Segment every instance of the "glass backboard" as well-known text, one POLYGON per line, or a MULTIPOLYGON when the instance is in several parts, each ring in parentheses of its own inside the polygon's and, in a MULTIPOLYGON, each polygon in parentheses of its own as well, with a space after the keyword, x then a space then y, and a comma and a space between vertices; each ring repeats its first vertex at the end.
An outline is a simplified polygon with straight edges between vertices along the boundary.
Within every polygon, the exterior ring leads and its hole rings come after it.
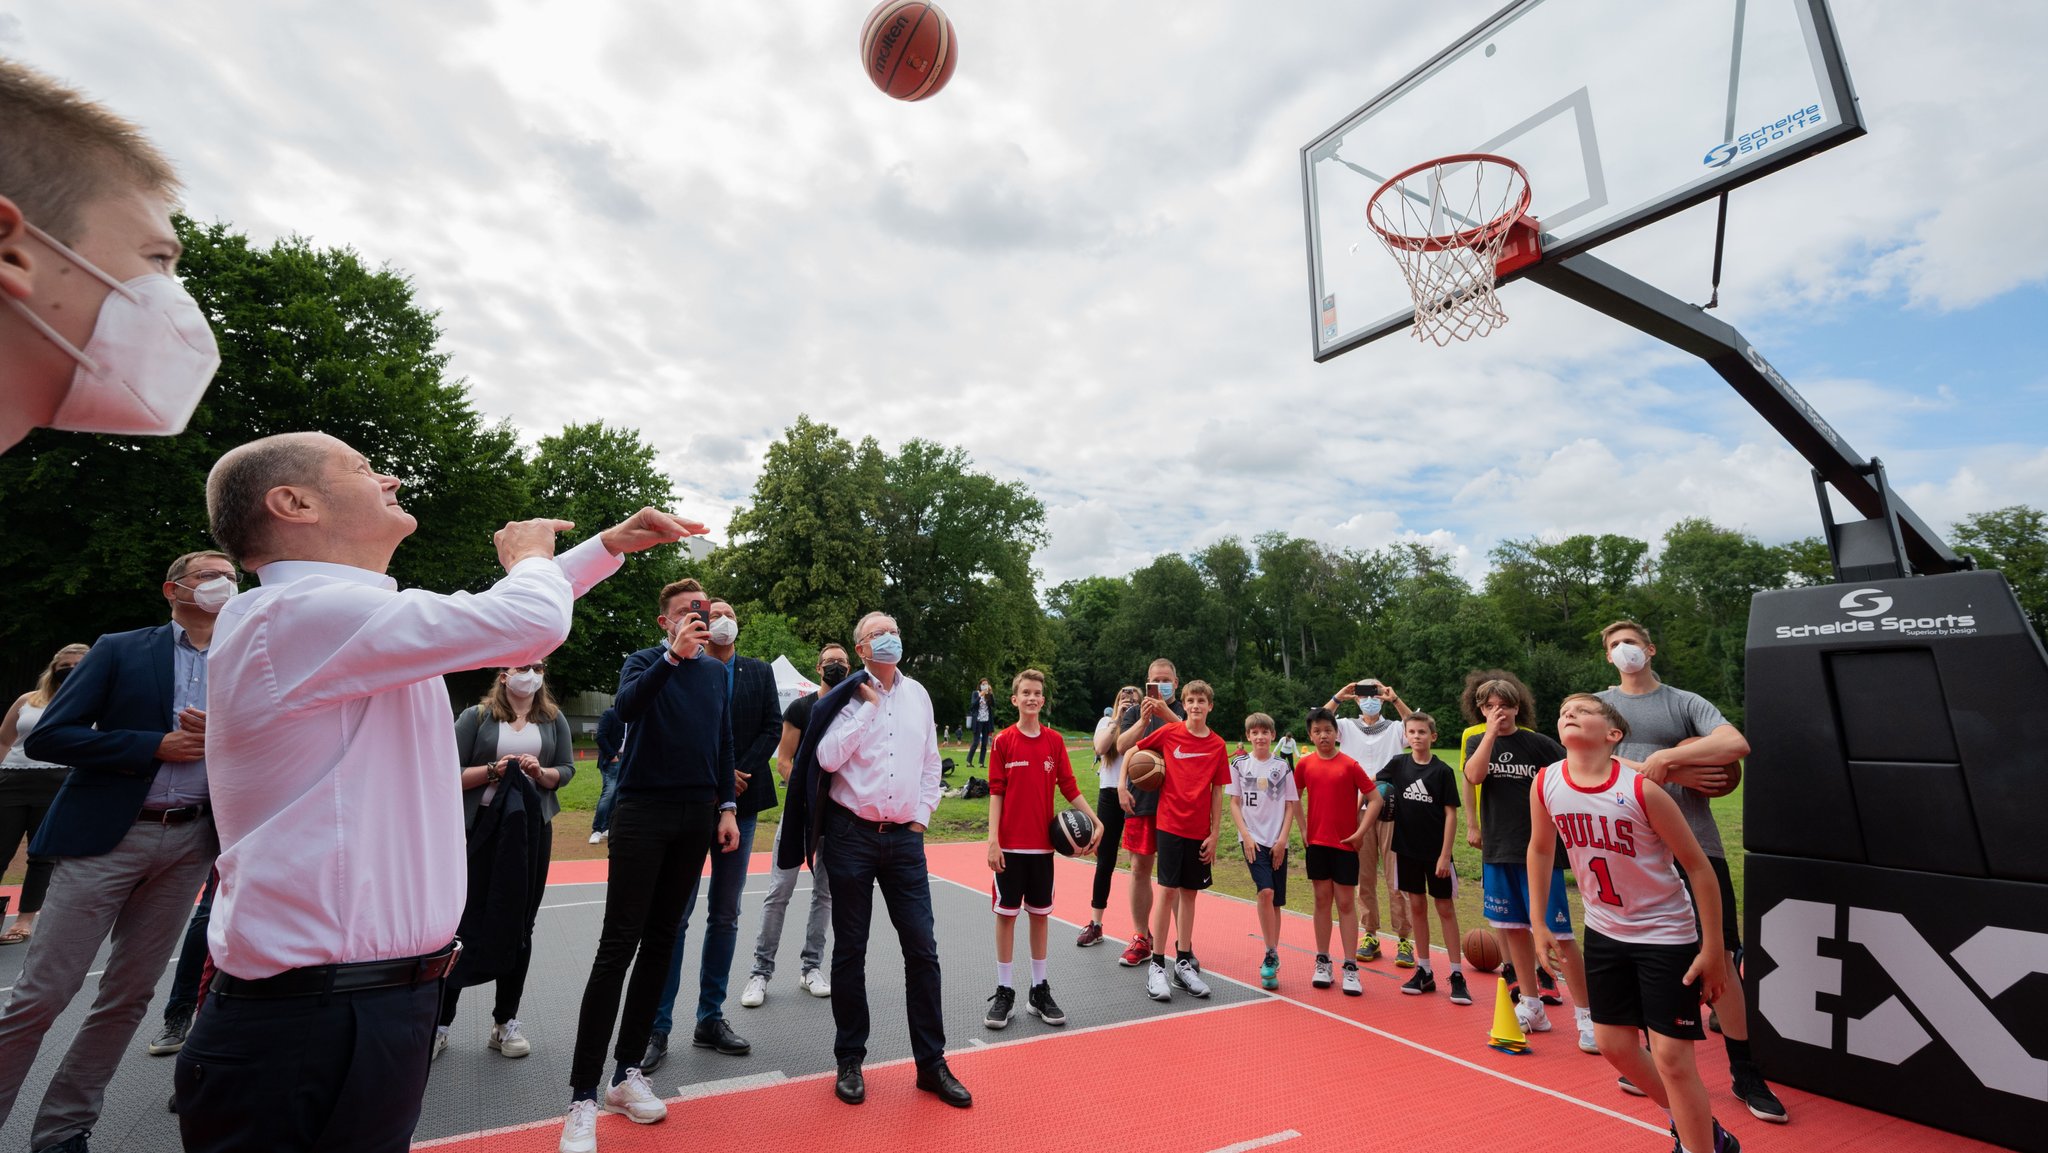
POLYGON ((1826 0, 1518 0, 1302 149, 1314 357, 1322 361, 1410 325, 1414 306, 1405 280, 1367 223, 1366 203, 1380 184, 1402 170, 1441 155, 1475 152, 1506 155, 1528 171, 1546 260, 1565 258, 1864 133, 1826 0))

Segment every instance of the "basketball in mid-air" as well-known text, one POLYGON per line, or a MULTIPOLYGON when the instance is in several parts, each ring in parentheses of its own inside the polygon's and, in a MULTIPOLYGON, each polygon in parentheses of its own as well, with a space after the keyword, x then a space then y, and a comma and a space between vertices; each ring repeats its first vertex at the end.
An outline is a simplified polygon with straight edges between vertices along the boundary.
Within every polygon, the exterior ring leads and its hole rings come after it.
POLYGON ((1501 950, 1497 939, 1493 933, 1486 929, 1476 928, 1467 932, 1462 939, 1462 950, 1464 962, 1477 972, 1495 972, 1502 962, 1501 950))
POLYGON ((1131 790, 1154 791, 1160 787, 1164 776, 1164 761, 1157 753, 1149 750, 1134 750, 1126 756, 1123 767, 1125 783, 1131 790))
POLYGON ((868 15, 861 33, 861 58, 870 80, 885 94, 903 101, 921 101, 939 92, 949 81, 958 58, 958 42, 950 20, 936 5, 917 0, 883 0, 868 15))
POLYGON ((1095 826, 1086 813, 1078 809, 1069 808, 1060 811, 1053 820, 1049 832, 1052 845, 1062 855, 1073 856, 1085 849, 1094 834, 1095 826))

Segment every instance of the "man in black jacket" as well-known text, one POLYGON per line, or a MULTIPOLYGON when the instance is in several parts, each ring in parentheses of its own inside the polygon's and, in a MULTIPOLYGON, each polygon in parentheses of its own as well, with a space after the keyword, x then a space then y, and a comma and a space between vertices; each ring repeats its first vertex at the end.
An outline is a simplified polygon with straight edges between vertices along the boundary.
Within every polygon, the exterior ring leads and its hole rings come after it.
MULTIPOLYGON (((766 662, 736 654, 738 624, 735 611, 726 601, 711 602, 707 653, 726 667, 731 694, 728 713, 730 738, 735 754, 738 849, 713 855, 709 888, 709 918, 702 949, 693 1045, 736 1056, 750 1053, 750 1043, 733 1031, 722 1014, 737 937, 740 898, 750 863, 758 814, 776 803, 775 790, 769 762, 780 740, 782 716, 772 668, 766 662)), ((686 897, 667 979, 641 1069, 652 1073, 665 1060, 675 1000, 679 994, 689 919, 696 905, 697 884, 694 880, 686 897)))
POLYGON ((612 825, 606 905, 598 948, 582 1001, 571 1072, 572 1104, 563 1145, 590 1139, 596 1105, 644 1124, 665 1119, 667 1108, 640 1071, 684 901, 714 842, 725 852, 739 847, 734 786, 734 753, 727 722, 727 669, 707 653, 709 600, 694 580, 664 586, 658 602, 665 643, 630 654, 622 671, 615 707, 632 732, 623 757, 612 825), (600 1089, 606 1043, 612 1040, 615 1020, 619 1027, 609 1088, 600 1089))

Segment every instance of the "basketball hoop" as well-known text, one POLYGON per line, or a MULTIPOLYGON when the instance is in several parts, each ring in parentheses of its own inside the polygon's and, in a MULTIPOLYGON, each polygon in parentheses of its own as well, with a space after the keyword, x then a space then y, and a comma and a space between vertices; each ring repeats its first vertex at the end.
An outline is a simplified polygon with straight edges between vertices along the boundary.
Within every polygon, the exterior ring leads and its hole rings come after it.
POLYGON ((1508 320, 1494 293, 1498 277, 1541 259, 1540 234, 1536 221, 1527 214, 1532 194, 1526 171, 1517 162, 1498 155, 1471 153, 1448 156, 1416 165, 1387 180, 1367 202, 1368 223, 1403 270, 1415 303, 1414 336, 1440 345, 1487 334, 1508 320))

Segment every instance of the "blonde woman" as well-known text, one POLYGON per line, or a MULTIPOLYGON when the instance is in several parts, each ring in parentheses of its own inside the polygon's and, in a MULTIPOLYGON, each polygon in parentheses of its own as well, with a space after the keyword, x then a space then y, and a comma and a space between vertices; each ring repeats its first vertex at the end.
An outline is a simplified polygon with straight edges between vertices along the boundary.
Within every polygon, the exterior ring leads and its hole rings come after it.
MULTIPOLYGON (((543 818, 550 823, 561 808, 555 792, 574 777, 572 732, 568 720, 546 687, 544 662, 500 669, 489 691, 478 704, 462 712, 454 725, 461 770, 466 827, 473 825, 479 810, 491 803, 507 772, 524 773, 540 791, 543 818)), ((522 1033, 518 1013, 531 949, 523 949, 515 969, 495 982, 494 1026, 487 1045, 508 1058, 525 1057, 532 1047, 522 1033)), ((444 991, 440 1022, 432 1046, 436 1058, 448 1045, 448 1029, 454 1019, 460 990, 451 982, 444 991)), ((537 847, 543 874, 552 851, 549 837, 543 837, 537 847)), ((530 942, 534 912, 528 911, 523 938, 530 942)))
MULTIPOLYGON (((33 837, 70 770, 66 767, 28 758, 21 746, 64 681, 89 649, 85 644, 68 644, 58 651, 40 675, 33 690, 18 697, 0 722, 0 865, 12 860, 18 845, 33 837)), ((0 946, 24 943, 32 936, 54 865, 48 859, 29 858, 17 920, 0 937, 0 946)))

